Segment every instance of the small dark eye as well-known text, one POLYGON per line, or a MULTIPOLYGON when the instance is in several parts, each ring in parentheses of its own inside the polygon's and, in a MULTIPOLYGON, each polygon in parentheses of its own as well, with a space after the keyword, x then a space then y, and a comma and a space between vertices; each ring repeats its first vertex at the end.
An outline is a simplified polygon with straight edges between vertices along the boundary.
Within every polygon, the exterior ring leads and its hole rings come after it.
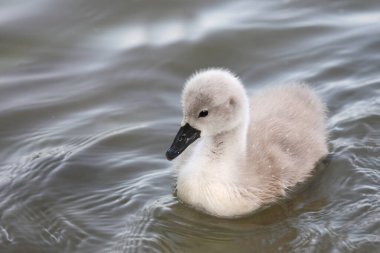
POLYGON ((200 118, 201 117, 206 117, 208 115, 208 111, 206 110, 204 110, 200 112, 198 117, 200 118))

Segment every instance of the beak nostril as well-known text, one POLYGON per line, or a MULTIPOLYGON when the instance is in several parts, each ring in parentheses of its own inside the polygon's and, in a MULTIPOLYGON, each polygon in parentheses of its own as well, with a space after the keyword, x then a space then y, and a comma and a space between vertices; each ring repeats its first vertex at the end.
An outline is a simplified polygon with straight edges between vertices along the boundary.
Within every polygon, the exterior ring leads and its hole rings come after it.
POLYGON ((186 137, 186 136, 187 135, 183 134, 179 137, 179 141, 183 141, 186 137))

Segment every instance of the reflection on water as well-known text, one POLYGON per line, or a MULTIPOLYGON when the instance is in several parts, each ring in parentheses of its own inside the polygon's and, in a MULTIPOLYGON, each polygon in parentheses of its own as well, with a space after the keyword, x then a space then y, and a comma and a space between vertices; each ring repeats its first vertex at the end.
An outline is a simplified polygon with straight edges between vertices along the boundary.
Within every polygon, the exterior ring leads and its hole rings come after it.
POLYGON ((1 1, 0 7, 0 252, 253 252, 376 252, 380 246, 380 145, 378 130, 380 126, 380 36, 380 3, 376 1, 262 1, 112 1, 56 1, 34 0, 29 2, 1 1), (297 80, 309 82, 326 101, 330 110, 329 121, 332 157, 306 186, 290 198, 248 217, 235 220, 218 219, 198 212, 178 201, 173 194, 174 185, 173 172, 164 155, 181 116, 179 101, 183 82, 194 70, 211 66, 227 67, 239 74, 250 92, 272 84, 297 80))

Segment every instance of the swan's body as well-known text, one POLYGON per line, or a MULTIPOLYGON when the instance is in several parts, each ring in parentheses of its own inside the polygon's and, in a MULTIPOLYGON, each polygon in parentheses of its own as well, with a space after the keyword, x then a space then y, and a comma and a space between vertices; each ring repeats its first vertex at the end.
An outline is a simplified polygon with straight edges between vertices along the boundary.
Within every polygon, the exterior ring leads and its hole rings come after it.
POLYGON ((167 155, 169 160, 179 155, 176 165, 178 173, 177 190, 178 197, 188 204, 216 216, 229 217, 240 216, 251 212, 264 204, 268 203, 285 194, 285 190, 308 177, 318 161, 327 154, 325 124, 325 107, 316 95, 305 85, 288 85, 271 88, 258 93, 249 100, 239 79, 226 70, 211 69, 194 74, 186 84, 182 96, 183 114, 182 127, 167 155))

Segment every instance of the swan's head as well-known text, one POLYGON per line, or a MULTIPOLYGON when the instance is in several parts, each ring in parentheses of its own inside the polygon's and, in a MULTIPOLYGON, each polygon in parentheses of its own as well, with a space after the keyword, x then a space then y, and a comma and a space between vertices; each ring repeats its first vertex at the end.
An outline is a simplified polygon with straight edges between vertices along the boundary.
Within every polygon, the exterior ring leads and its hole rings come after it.
POLYGON ((198 138, 214 136, 232 129, 242 124, 242 122, 246 117, 248 110, 248 99, 243 86, 238 78, 229 71, 221 69, 210 69, 198 72, 191 76, 185 85, 182 95, 182 102, 183 118, 181 123, 181 127, 174 140, 172 145, 167 152, 166 156, 168 160, 172 160, 180 154, 192 143, 198 138))

